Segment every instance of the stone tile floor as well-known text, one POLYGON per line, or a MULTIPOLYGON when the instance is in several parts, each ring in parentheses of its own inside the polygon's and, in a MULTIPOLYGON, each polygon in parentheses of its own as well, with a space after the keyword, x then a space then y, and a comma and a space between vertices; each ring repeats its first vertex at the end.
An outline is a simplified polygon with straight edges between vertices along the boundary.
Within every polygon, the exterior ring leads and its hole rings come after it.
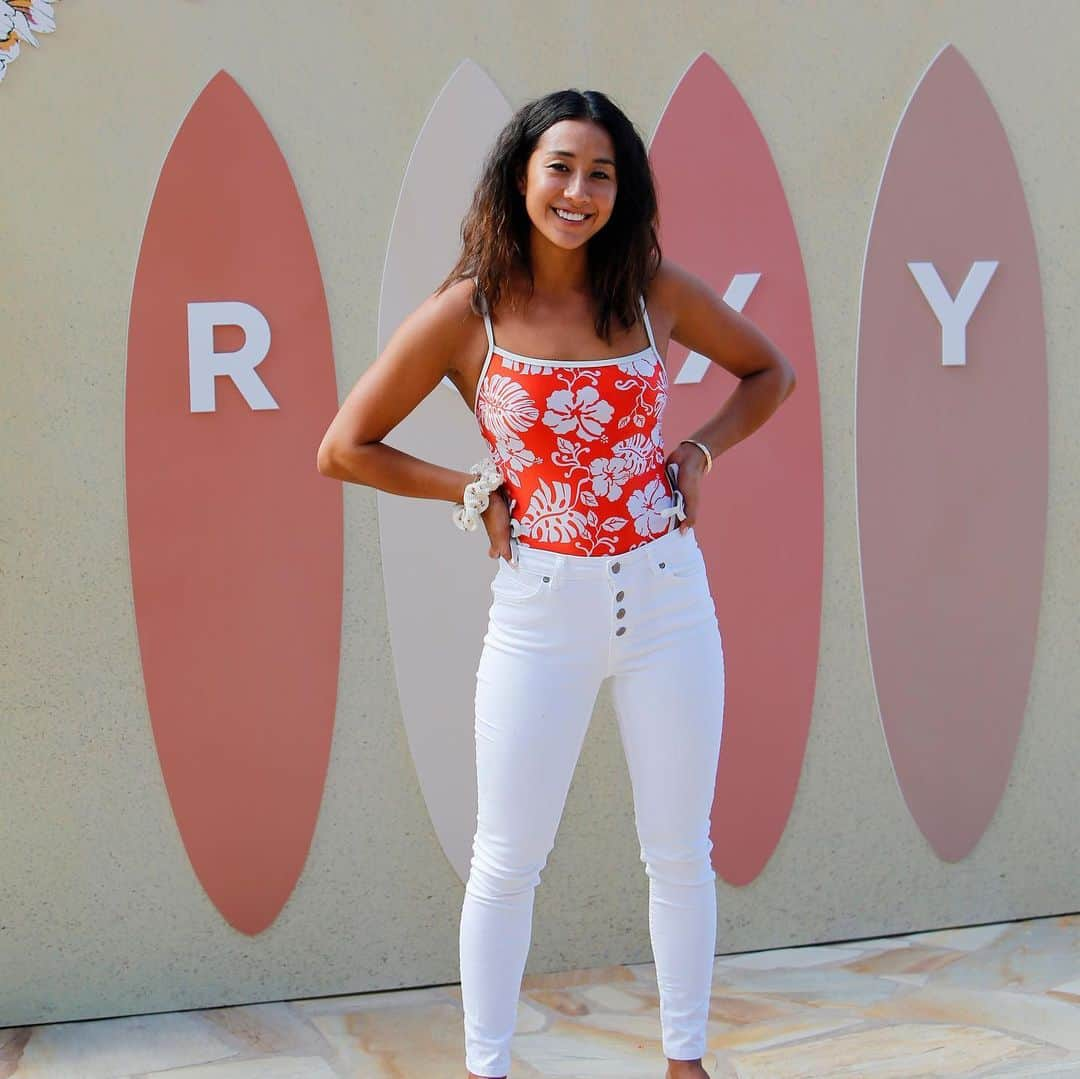
MULTIPOLYGON (((715 959, 706 1066, 713 1079, 815 1079, 819 1077, 1080 1076, 1080 914, 836 944, 723 956, 715 959)), ((151 1079, 464 1079, 460 987, 451 986, 0 1030, 0 1079, 151 1079)), ((512 1079, 662 1079, 665 1067, 660 1045, 655 969, 650 963, 526 977, 513 1046, 512 1079)))

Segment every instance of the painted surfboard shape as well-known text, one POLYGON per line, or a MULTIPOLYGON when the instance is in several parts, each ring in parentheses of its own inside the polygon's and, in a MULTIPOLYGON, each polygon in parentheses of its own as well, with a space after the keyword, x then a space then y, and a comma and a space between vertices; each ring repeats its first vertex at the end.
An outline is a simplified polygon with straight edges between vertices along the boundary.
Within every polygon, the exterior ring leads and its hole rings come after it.
MULTIPOLYGON (((485 534, 463 534, 453 526, 448 503, 378 494, 379 524, 387 610, 400 703, 411 756, 438 840, 458 877, 467 880, 476 820, 474 713, 475 678, 490 602, 489 584, 494 571, 485 534)), ((379 350, 383 348, 401 321, 439 285, 456 259, 460 244, 460 225, 470 203, 484 157, 512 110, 492 79, 468 59, 453 72, 425 120, 407 166, 388 244, 379 309, 379 350)), ((487 450, 472 412, 457 390, 444 381, 391 433, 386 442, 417 456, 463 470, 482 459, 487 450)))
POLYGON ((884 168, 866 248, 858 338, 856 454, 860 559, 869 651, 880 715, 896 778, 913 817, 939 858, 954 862, 969 853, 983 834, 1002 796, 1021 728, 1033 665, 1043 573, 1048 485, 1048 411, 1045 337, 1036 247, 1021 182, 1001 121, 975 73, 955 47, 946 46, 930 64, 900 120, 884 168), (941 307, 977 299, 965 322, 945 333, 928 296, 941 307))
MULTIPOLYGON (((767 424, 718 458, 707 480, 695 530, 706 559, 725 646, 726 686, 724 730, 712 819, 713 866, 726 882, 740 886, 753 880, 767 863, 787 824, 799 778, 810 723, 818 659, 823 557, 823 472, 817 372, 809 298, 799 243, 782 185, 767 144, 744 99, 714 60, 703 52, 683 75, 662 116, 650 147, 660 203, 661 239, 664 255, 698 275, 767 334, 795 367, 799 387, 767 424)), ((734 376, 672 341, 666 358, 673 385, 663 427, 669 449, 712 416, 738 384, 734 376)))
POLYGON ((134 281, 128 340, 125 464, 130 555, 137 629, 153 734, 169 799, 185 847, 202 887, 226 920, 242 933, 257 934, 272 923, 293 890, 305 863, 320 806, 331 746, 340 650, 343 521, 341 486, 319 476, 314 463, 319 442, 338 405, 328 313, 315 250, 288 166, 255 106, 224 70, 203 89, 181 126, 165 160, 148 215, 134 281), (206 375, 207 355, 254 349, 269 337, 265 358, 240 378, 206 375), (239 323, 207 330, 207 304, 219 304, 216 318, 238 313, 239 323))

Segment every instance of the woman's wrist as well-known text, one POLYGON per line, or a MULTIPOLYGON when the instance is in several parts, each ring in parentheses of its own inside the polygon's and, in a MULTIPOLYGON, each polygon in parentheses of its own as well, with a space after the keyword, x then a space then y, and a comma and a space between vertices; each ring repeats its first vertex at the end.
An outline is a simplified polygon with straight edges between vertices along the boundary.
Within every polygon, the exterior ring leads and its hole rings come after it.
POLYGON ((481 522, 481 517, 490 504, 490 498, 496 495, 503 482, 502 474, 493 458, 490 454, 470 469, 470 481, 464 487, 461 500, 452 510, 452 518, 456 526, 464 531, 475 531, 481 522))
POLYGON ((707 445, 704 441, 696 439, 682 439, 679 445, 688 445, 694 447, 698 452, 702 461, 704 474, 707 474, 711 470, 713 463, 712 453, 707 445))
POLYGON ((463 503, 466 488, 476 480, 476 476, 468 472, 459 472, 456 488, 456 494, 450 496, 449 501, 458 504, 463 503))

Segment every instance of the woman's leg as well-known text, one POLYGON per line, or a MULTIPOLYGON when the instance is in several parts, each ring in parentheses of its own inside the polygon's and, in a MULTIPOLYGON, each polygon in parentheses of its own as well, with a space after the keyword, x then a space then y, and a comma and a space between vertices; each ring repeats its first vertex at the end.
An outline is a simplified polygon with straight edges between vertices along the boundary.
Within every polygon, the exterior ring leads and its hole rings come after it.
POLYGON ((551 619, 547 649, 532 651, 511 634, 495 645, 489 632, 478 670, 476 704, 478 822, 460 926, 460 969, 465 1026, 466 1066, 474 1074, 486 1077, 507 1076, 521 982, 531 941, 534 892, 553 844, 603 672, 589 658, 552 647, 559 626, 551 619))
POLYGON ((670 1060, 695 1060, 704 1054, 716 934, 715 873, 711 865, 710 819, 721 739, 724 701, 724 652, 704 574, 697 581, 663 580, 662 588, 699 590, 700 596, 688 606, 701 614, 687 619, 688 608, 683 606, 674 631, 657 638, 656 646, 615 675, 613 688, 621 735, 633 788, 637 829, 649 882, 649 924, 659 988, 663 1051, 670 1060))

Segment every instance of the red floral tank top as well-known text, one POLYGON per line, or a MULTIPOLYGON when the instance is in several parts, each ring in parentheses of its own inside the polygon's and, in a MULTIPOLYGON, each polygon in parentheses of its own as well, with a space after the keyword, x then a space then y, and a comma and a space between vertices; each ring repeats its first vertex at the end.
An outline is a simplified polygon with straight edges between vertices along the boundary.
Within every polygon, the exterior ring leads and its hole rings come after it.
POLYGON ((495 345, 490 317, 485 313, 489 347, 477 388, 475 414, 510 495, 513 531, 523 545, 573 555, 606 555, 626 552, 658 537, 674 527, 674 495, 665 471, 661 420, 669 389, 643 300, 643 319, 651 346, 639 353, 586 363, 545 360, 515 354, 495 345))

